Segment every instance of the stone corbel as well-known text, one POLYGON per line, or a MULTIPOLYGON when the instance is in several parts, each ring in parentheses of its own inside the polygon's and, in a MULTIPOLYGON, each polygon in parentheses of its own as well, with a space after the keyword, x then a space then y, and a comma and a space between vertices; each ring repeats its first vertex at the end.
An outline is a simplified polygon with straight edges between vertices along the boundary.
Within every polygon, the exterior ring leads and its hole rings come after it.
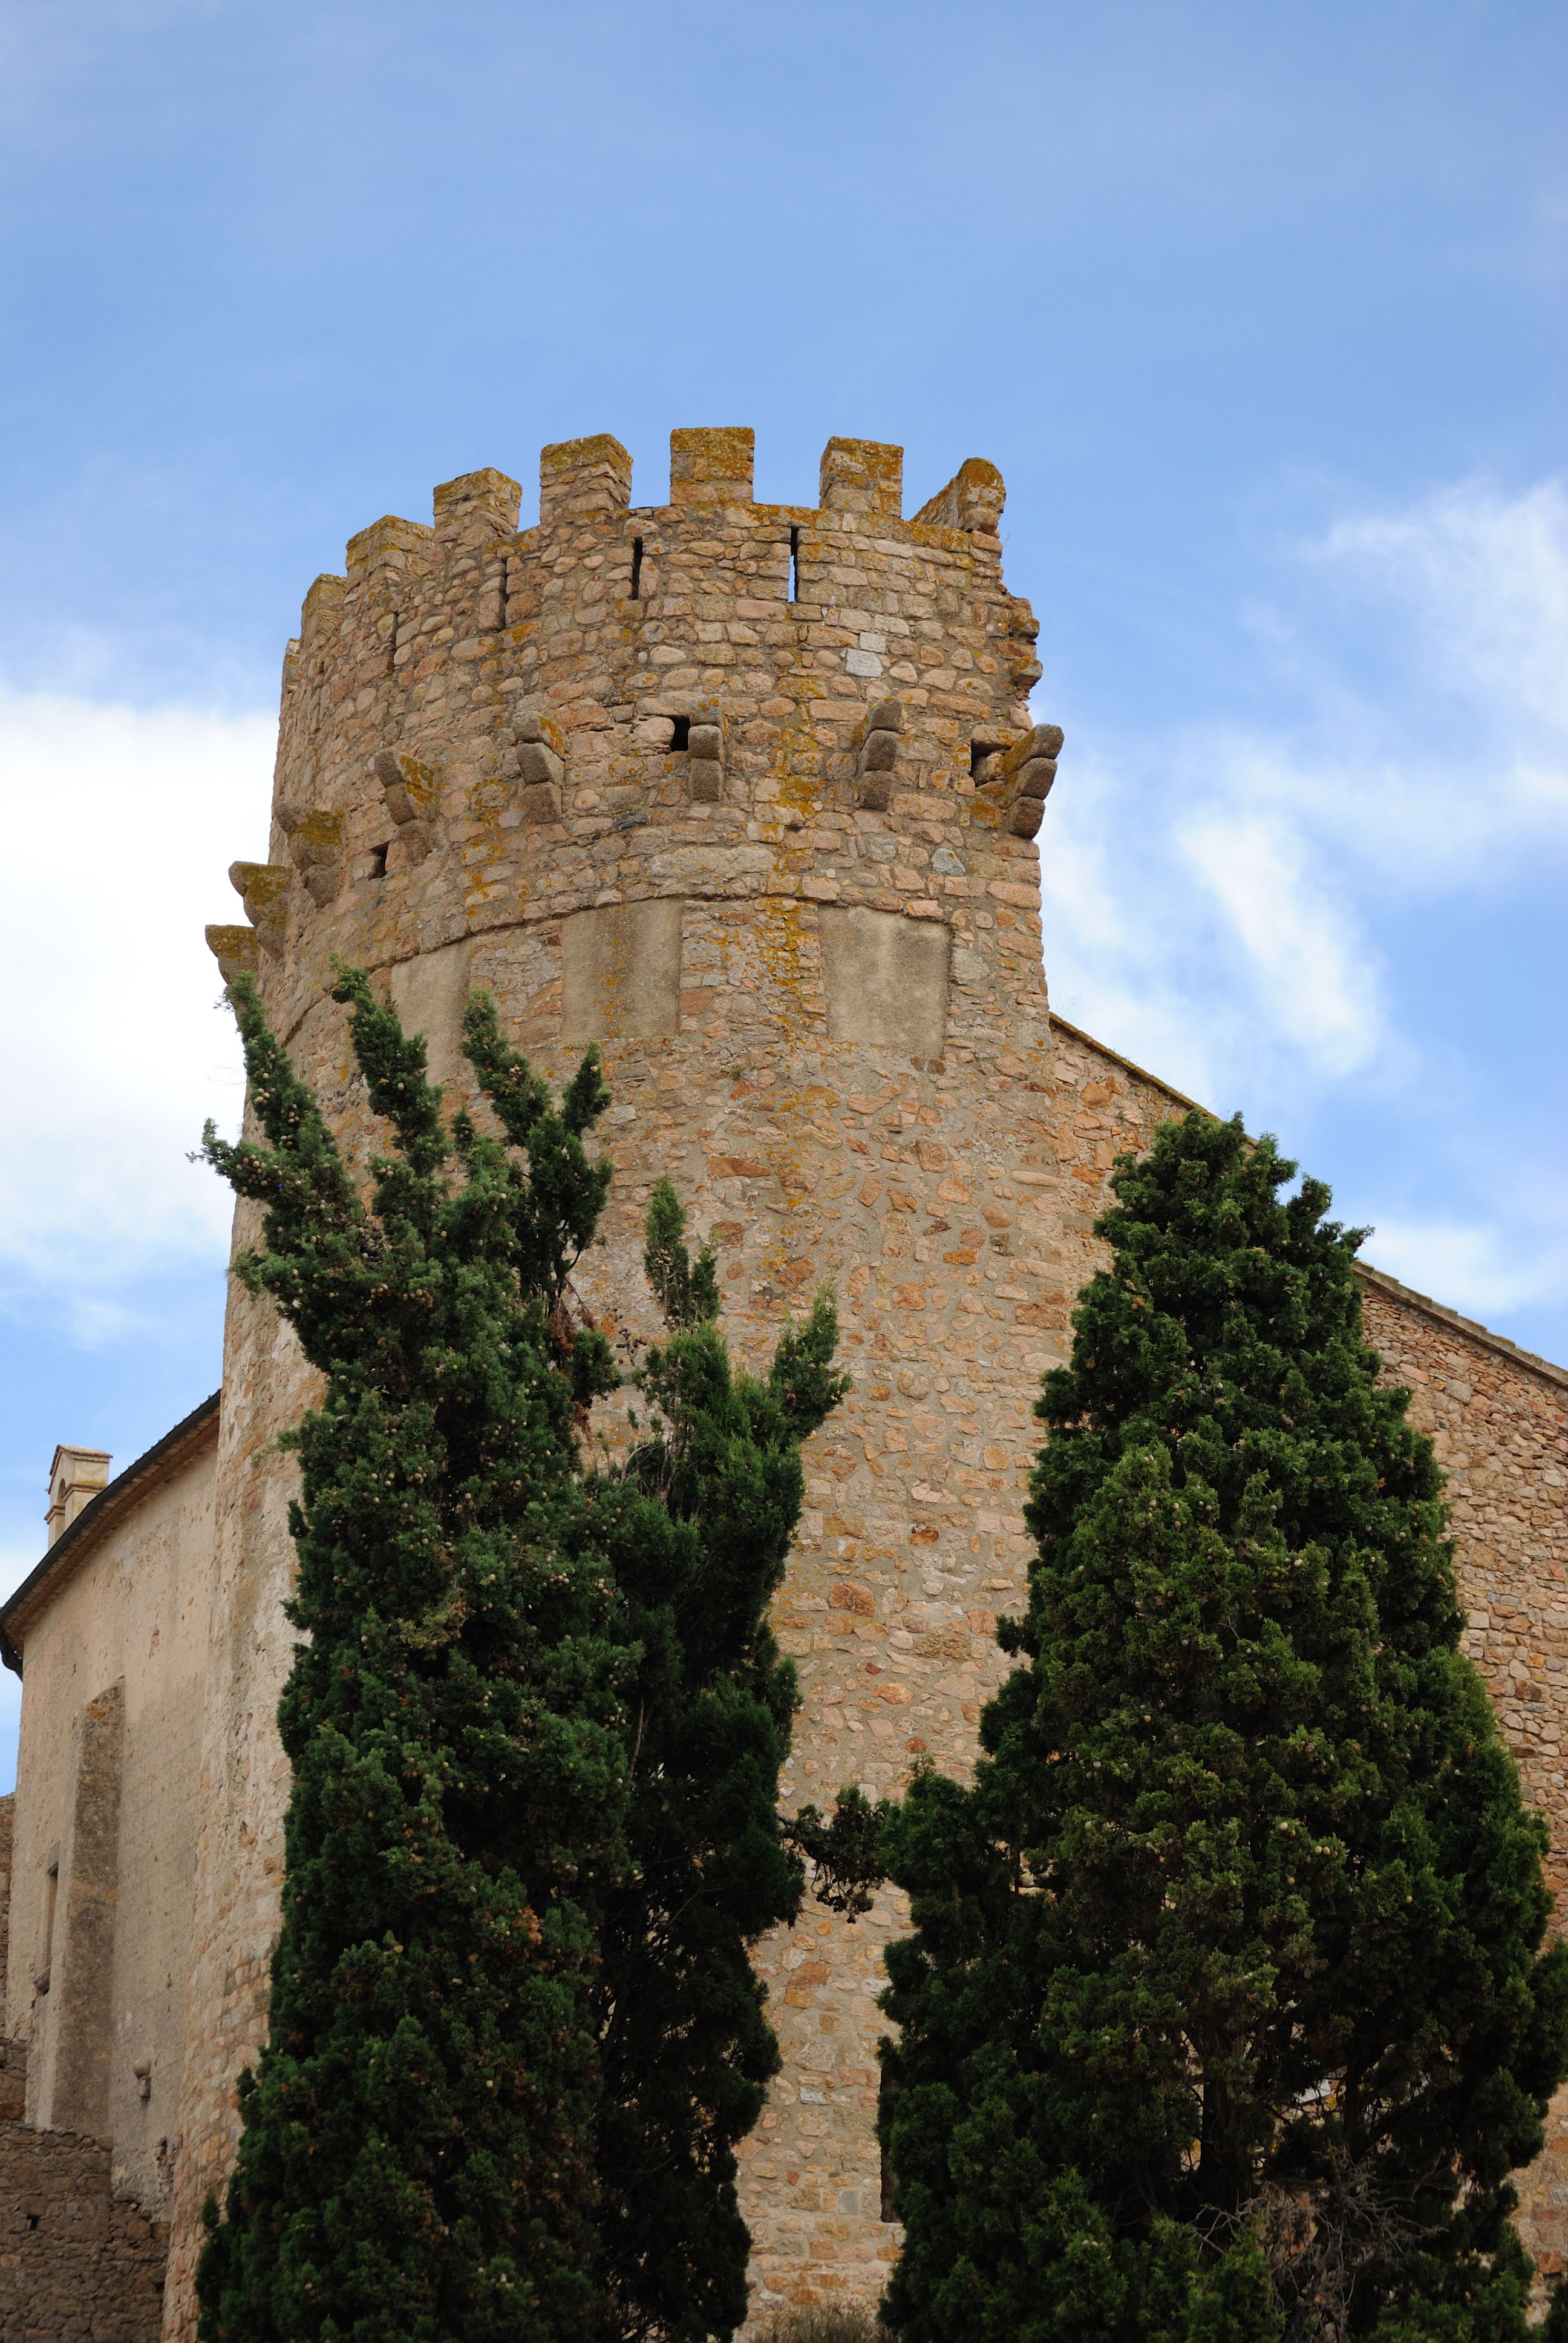
POLYGON ((861 729, 857 759, 856 802, 860 809, 885 812, 890 806, 895 780, 904 715, 900 700, 891 699, 870 708, 861 729))
POLYGON ((519 804, 525 821, 530 824, 553 823, 562 819, 564 767, 564 739, 558 728, 550 718, 526 714, 518 719, 515 732, 517 742, 517 776, 519 785, 519 804))
POLYGON ((694 709, 689 724, 687 744, 688 761, 687 771, 689 799, 695 803, 718 803, 722 799, 725 765, 723 717, 721 709, 715 703, 706 703, 694 709))
POLYGON ((344 815, 323 809, 311 809, 291 824, 287 831, 287 850, 292 865, 301 875, 307 890, 319 908, 326 908, 339 893, 343 874, 344 815))
POLYGON ((207 946, 218 961, 221 976, 226 988, 240 972, 256 974, 258 962, 258 939, 256 930, 249 925, 208 924, 204 930, 207 946))
POLYGON ((990 809, 989 820, 994 823, 1000 815, 1001 827, 1010 835, 1032 839, 1040 826, 1044 800, 1055 780, 1058 757, 1065 737, 1060 726, 1037 726, 1012 746, 988 754, 976 772, 976 804, 990 809))
POLYGON ((231 885, 241 897, 247 916, 263 949, 275 955, 282 951, 286 925, 287 898, 296 875, 288 866, 237 861, 230 865, 228 874, 231 885))
POLYGON ((427 855, 434 841, 433 821, 439 798, 439 775, 434 768, 408 753, 388 750, 379 751, 372 761, 388 811, 397 826, 399 864, 418 862, 427 855))
POLYGON ((1010 677, 1020 697, 1026 695, 1040 679, 1043 669, 1035 653, 1035 641, 1040 630, 1030 602, 1024 598, 1010 598, 1008 651, 1010 677))

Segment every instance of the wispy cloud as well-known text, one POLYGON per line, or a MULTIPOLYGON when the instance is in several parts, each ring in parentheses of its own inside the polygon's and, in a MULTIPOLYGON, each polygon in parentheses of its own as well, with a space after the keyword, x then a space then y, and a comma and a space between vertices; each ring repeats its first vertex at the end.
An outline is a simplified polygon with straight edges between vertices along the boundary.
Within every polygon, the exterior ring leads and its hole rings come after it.
POLYGON ((216 1006, 221 981, 202 938, 205 922, 236 916, 224 873, 236 855, 264 853, 273 727, 266 719, 96 706, 67 698, 0 697, 0 762, 8 850, 0 874, 0 1042, 13 1108, 0 1132, 0 1279, 11 1292, 51 1299, 85 1341, 114 1323, 123 1289, 161 1262, 222 1250, 229 1202, 210 1173, 186 1161, 206 1114, 233 1122, 242 1091, 232 1021, 216 1006))
MULTIPOLYGON (((1507 918, 1510 900, 1568 854, 1568 494, 1553 479, 1516 496, 1468 481, 1403 509, 1348 512, 1282 559, 1273 600, 1246 620, 1275 674, 1277 719, 1245 730, 1223 718, 1141 738, 1079 726, 1087 751, 1069 759, 1041 840, 1049 976, 1064 1011, 1220 1107, 1262 1093, 1320 1099, 1341 1084, 1439 1087, 1431 1036, 1420 1035, 1386 941, 1392 924, 1417 910, 1432 932, 1460 912, 1507 918)), ((1382 1222, 1376 1252, 1391 1269, 1477 1310, 1568 1293, 1568 1235, 1558 1206, 1515 1197, 1493 1222, 1397 1213, 1382 1222)))
POLYGON ((1556 478, 1513 498, 1473 479, 1444 489, 1412 508, 1343 516, 1303 551, 1303 558, 1326 575, 1338 593, 1348 589, 1383 618, 1388 649, 1428 695, 1433 751, 1463 750, 1467 742, 1444 737, 1443 713, 1448 708, 1477 720, 1502 750, 1529 761, 1536 750, 1557 765, 1548 797, 1568 812, 1561 759, 1568 727, 1568 666, 1562 650, 1568 635, 1568 492, 1556 478))
POLYGON ((1365 940, 1332 894, 1310 842, 1293 824, 1261 805, 1251 812, 1239 790, 1229 804, 1195 815, 1178 829, 1177 840, 1189 866, 1211 893, 1248 970, 1258 1007, 1282 1045, 1298 1050, 1322 1072, 1334 1076, 1361 1068, 1376 1053, 1380 1036, 1379 987, 1365 940))

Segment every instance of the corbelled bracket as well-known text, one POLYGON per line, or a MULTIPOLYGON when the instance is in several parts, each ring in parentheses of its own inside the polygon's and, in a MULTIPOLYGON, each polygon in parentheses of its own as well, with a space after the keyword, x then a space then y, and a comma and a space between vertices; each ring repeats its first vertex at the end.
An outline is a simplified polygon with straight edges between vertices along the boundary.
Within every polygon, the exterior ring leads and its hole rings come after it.
POLYGON ((423 861, 434 844, 434 819, 439 800, 440 782, 437 769, 407 752, 383 749, 371 761, 397 830, 399 866, 423 861))
POLYGON ((286 924, 287 899, 296 874, 287 865, 260 864, 240 860, 230 865, 228 874, 230 882, 244 902, 245 909, 263 949, 275 955, 282 951, 286 924))
POLYGON ((221 976, 226 988, 242 972, 256 974, 258 962, 258 939, 256 930, 249 925, 208 924, 205 930, 205 940, 218 962, 221 976))
POLYGON ((288 826, 287 849, 291 863, 301 875, 307 891, 319 908, 326 908, 336 897, 341 887, 345 820, 342 812, 313 808, 288 826))
POLYGON ((536 713, 520 715, 515 727, 517 768, 520 809, 528 824, 558 822, 563 812, 564 743, 561 732, 552 719, 536 713))
POLYGON ((1045 799, 1054 781, 1064 736, 1059 725, 1037 726, 1010 747, 985 753, 976 766, 976 802, 990 809, 988 819, 994 823, 1000 814, 1002 828, 1010 835, 1032 839, 1040 829, 1045 799))
POLYGON ((725 765, 723 713, 715 702, 699 704, 693 710, 687 736, 687 773, 689 799, 695 803, 718 803, 722 799, 725 765))
POLYGON ((1040 679, 1043 669, 1035 651, 1035 644, 1040 629, 1030 602, 1024 598, 1010 598, 1008 651, 1010 676, 1015 689, 1021 697, 1026 695, 1040 679))
POLYGON ((904 719, 901 702, 895 698, 870 708, 862 727, 857 761, 856 804, 864 810, 887 811, 891 800, 904 719))

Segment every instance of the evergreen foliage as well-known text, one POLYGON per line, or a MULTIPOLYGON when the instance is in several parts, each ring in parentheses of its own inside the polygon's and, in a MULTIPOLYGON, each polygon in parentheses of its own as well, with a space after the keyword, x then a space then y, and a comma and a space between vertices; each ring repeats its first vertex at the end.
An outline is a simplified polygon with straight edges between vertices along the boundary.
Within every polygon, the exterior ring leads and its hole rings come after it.
POLYGON ((734 1371, 715 1324, 719 1299, 710 1250, 690 1260, 677 1194, 661 1180, 650 1199, 645 1266, 670 1330, 633 1376, 648 1412, 625 1478, 642 1502, 619 1508, 608 1550, 639 1658, 626 1688, 630 1751, 629 1870, 605 1914, 600 1987, 604 2079, 599 2154, 605 2187, 604 2237, 615 2331, 630 2338, 654 2331, 676 2343, 730 2331, 745 2316, 749 2237, 735 2200, 736 2144, 756 2122, 779 2055, 747 1949, 763 1932, 797 1914, 802 1865, 784 1846, 776 1797, 798 1696, 793 1665, 779 1651, 765 1614, 784 1571, 803 1498, 800 1446, 849 1387, 831 1366, 838 1332, 831 1301, 820 1294, 804 1325, 784 1331, 765 1381, 734 1371))
POLYGON ((1193 1113, 1113 1172, 1114 1203, 1097 1226, 1113 1257, 1081 1294, 1071 1367, 1049 1374, 1037 1413, 1047 1427, 1027 1516, 1039 1545, 1026 1616, 1000 1638, 1023 1662, 985 1710, 974 1788, 925 1774, 886 1833, 891 1873, 910 1892, 917 1934, 890 1948, 886 2006, 903 2030, 888 2057, 884 2125, 909 2234, 885 2312, 909 2343, 1133 2343, 1133 2339, 1523 2338, 1529 2267, 1508 2223, 1511 2172, 1540 2149, 1543 2102, 1568 2068, 1568 1950, 1543 1952, 1543 1823, 1527 1811, 1461 1634, 1438 1464, 1364 1342, 1353 1257, 1361 1235, 1325 1221, 1329 1192, 1312 1180, 1282 1202, 1295 1168, 1231 1124, 1193 1113))
POLYGON ((222 2218, 213 2207, 198 2281, 203 2343, 470 2343, 728 2332, 744 2313, 747 2237, 734 2203, 734 2145, 754 2119, 777 2056, 745 1948, 798 1906, 803 1874, 773 1807, 797 1694, 763 1619, 799 1513, 799 1442, 839 1399, 831 1302, 784 1333, 766 1383, 732 1373, 717 1332, 712 1255, 689 1260, 674 1192, 656 1193, 646 1263, 672 1331, 636 1376, 653 1413, 628 1463, 583 1459, 588 1405, 622 1381, 607 1343, 572 1303, 570 1270, 594 1234, 610 1176, 583 1141, 608 1101, 591 1051, 558 1102, 504 1041, 485 995, 467 1003, 464 1049, 503 1135, 444 1117, 423 1051, 352 970, 337 985, 372 1110, 390 1125, 392 1152, 370 1160, 368 1201, 243 978, 232 987, 263 1143, 206 1139, 207 1159, 266 1212, 263 1245, 236 1263, 244 1282, 273 1298, 325 1382, 321 1403, 286 1440, 301 1460, 293 1622, 304 1634, 278 1715, 294 1775, 266 2049, 240 2086, 243 2133, 222 2218))

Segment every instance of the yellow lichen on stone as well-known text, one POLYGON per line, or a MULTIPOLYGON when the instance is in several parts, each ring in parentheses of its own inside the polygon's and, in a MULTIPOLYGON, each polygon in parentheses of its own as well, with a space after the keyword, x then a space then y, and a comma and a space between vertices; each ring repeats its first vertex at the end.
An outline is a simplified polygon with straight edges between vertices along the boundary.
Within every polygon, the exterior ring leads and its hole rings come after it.
POLYGON ((225 984, 229 984, 239 972, 255 972, 258 959, 258 940, 256 931, 252 926, 208 924, 205 930, 205 940, 217 960, 225 984))

